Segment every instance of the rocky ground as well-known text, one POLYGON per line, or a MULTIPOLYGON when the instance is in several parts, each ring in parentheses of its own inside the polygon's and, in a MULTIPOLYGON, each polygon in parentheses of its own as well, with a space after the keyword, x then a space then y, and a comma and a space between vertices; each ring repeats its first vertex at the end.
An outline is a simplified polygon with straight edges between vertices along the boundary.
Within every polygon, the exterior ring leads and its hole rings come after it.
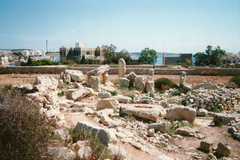
MULTIPOLYGON (((216 158, 213 154, 219 157, 226 157, 230 159, 237 159, 240 154, 240 145, 239 140, 240 128, 239 115, 240 104, 239 100, 240 96, 240 90, 236 88, 226 88, 226 85, 232 77, 230 76, 187 76, 185 82, 199 85, 203 80, 215 83, 208 89, 204 83, 197 89, 179 96, 172 96, 174 89, 167 90, 163 93, 155 93, 151 96, 150 93, 140 93, 135 89, 130 90, 119 86, 118 75, 109 75, 106 85, 100 84, 101 91, 97 92, 91 88, 86 87, 87 75, 82 75, 82 80, 78 83, 73 82, 67 83, 63 83, 59 81, 60 75, 13 74, 11 75, 0 75, 0 85, 5 85, 10 83, 16 85, 24 91, 31 100, 38 101, 42 112, 50 118, 55 118, 57 121, 58 129, 53 133, 62 136, 62 140, 67 139, 67 134, 61 133, 60 129, 69 128, 75 128, 80 121, 83 124, 90 122, 93 127, 100 127, 110 134, 108 143, 124 150, 120 153, 126 160, 145 159, 154 159, 158 160, 177 159, 212 159, 216 158), (117 96, 110 95, 109 91, 113 92, 117 91, 117 96), (219 126, 214 125, 213 120, 217 120, 219 126), (35 88, 39 92, 31 93, 35 88), (63 97, 57 94, 63 92, 63 97), (121 110, 122 118, 118 115, 121 110), (184 102, 186 106, 179 105, 184 102), (210 150, 204 152, 202 150, 210 150)), ((70 159, 80 153, 81 147, 76 151, 77 144, 69 144, 60 146, 68 146, 67 152, 61 156, 70 159)), ((180 75, 154 75, 153 80, 160 78, 168 78, 178 85, 180 81, 180 75)), ((57 153, 61 150, 53 147, 57 153)), ((146 77, 148 75, 138 75, 146 77)))

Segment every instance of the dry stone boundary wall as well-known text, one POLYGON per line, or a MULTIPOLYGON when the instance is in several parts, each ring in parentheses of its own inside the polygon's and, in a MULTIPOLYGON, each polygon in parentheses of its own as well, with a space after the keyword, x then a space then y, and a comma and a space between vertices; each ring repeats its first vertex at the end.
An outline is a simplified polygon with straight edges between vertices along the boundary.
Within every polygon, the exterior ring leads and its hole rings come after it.
MULTIPOLYGON (((64 65, 60 66, 10 66, 4 66, 6 67, 1 66, 0 69, 0 74, 13 74, 11 73, 18 74, 16 73, 23 74, 28 74, 32 73, 41 74, 60 74, 60 72, 64 72, 65 69, 79 70, 83 72, 85 74, 89 71, 94 69, 100 65, 84 65, 77 67, 62 66, 64 65)), ((187 75, 205 75, 224 76, 239 76, 240 74, 240 68, 205 68, 185 69, 174 69, 158 68, 154 68, 155 72, 154 74, 157 75, 181 75, 181 71, 185 71, 187 75)), ((149 68, 153 68, 151 65, 127 65, 126 68, 126 74, 130 73, 132 70, 135 74, 140 75, 146 75, 148 74, 148 70, 149 68)), ((109 70, 108 74, 118 74, 118 67, 119 66, 115 65, 114 66, 110 66, 110 70, 109 70)))

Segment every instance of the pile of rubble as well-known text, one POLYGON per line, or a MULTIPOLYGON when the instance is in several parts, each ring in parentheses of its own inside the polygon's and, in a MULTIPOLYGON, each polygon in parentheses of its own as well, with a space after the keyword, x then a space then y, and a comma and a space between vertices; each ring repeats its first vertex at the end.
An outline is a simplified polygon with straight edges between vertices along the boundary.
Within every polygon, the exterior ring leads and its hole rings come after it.
POLYGON ((214 111, 218 110, 222 111, 226 110, 239 110, 240 106, 239 107, 240 99, 240 89, 236 89, 228 88, 227 89, 225 85, 222 85, 218 86, 212 83, 208 82, 203 82, 203 84, 210 84, 213 86, 212 88, 208 87, 207 89, 205 88, 194 89, 186 94, 181 96, 184 100, 184 104, 189 107, 200 109, 201 108, 205 109, 209 111, 214 111), (215 88, 219 88, 220 89, 215 89, 215 88))

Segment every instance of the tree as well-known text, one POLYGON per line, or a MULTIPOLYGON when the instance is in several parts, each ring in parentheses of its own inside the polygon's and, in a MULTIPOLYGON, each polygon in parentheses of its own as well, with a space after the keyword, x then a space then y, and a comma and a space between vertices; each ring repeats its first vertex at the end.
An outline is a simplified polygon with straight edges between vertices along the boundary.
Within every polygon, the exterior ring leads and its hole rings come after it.
POLYGON ((217 46, 214 51, 212 48, 212 46, 208 45, 206 50, 204 54, 204 52, 197 52, 193 57, 195 58, 195 62, 194 64, 198 66, 205 65, 209 65, 211 64, 216 66, 220 66, 221 64, 220 56, 225 55, 226 51, 221 49, 220 46, 217 46))
POLYGON ((157 57, 158 59, 157 52, 155 50, 147 48, 145 48, 145 49, 141 51, 141 54, 138 60, 139 63, 154 64, 157 62, 157 57))
POLYGON ((118 60, 121 58, 123 58, 125 60, 126 64, 129 64, 131 60, 130 54, 129 54, 127 50, 124 49, 122 50, 121 51, 116 53, 115 60, 114 64, 116 61, 116 64, 118 64, 118 60))
POLYGON ((117 47, 112 44, 110 46, 106 45, 102 45, 104 55, 105 61, 108 65, 109 64, 112 63, 115 57, 115 51, 117 47))
POLYGON ((81 64, 85 64, 85 55, 83 55, 81 61, 80 62, 81 64))
POLYGON ((27 66, 33 66, 32 60, 30 56, 28 57, 27 66))

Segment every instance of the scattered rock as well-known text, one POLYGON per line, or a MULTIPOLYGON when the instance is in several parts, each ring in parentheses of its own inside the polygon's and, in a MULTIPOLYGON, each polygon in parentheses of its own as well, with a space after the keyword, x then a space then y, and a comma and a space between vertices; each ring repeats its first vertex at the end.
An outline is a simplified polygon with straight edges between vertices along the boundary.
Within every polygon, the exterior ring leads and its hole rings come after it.
POLYGON ((81 82, 84 80, 84 77, 82 72, 78 70, 73 70, 65 69, 65 73, 66 75, 70 75, 72 80, 76 81, 81 82))
POLYGON ((176 130, 176 133, 181 135, 184 136, 188 136, 193 137, 195 134, 195 130, 187 126, 179 128, 176 130))
POLYGON ((212 147, 213 143, 209 141, 201 141, 200 144, 199 150, 203 151, 204 152, 209 153, 212 149, 212 147))
POLYGON ((228 146, 220 142, 219 141, 218 146, 216 152, 217 157, 228 157, 231 153, 231 148, 228 146))
POLYGON ((97 104, 96 109, 96 110, 100 110, 108 108, 110 109, 114 109, 114 111, 117 111, 119 108, 119 103, 117 99, 111 98, 107 98, 105 99, 100 99, 97 104))
POLYGON ((180 106, 176 106, 171 108, 170 108, 167 113, 166 116, 167 119, 180 120, 186 120, 190 122, 191 123, 195 120, 196 114, 196 109, 191 108, 187 107, 180 106))
POLYGON ((107 145, 109 143, 110 139, 110 133, 106 130, 102 128, 95 126, 90 123, 86 122, 83 122, 79 121, 75 127, 74 129, 74 133, 80 132, 78 131, 80 130, 87 129, 93 132, 94 133, 96 133, 101 143, 104 143, 102 144, 107 145))

